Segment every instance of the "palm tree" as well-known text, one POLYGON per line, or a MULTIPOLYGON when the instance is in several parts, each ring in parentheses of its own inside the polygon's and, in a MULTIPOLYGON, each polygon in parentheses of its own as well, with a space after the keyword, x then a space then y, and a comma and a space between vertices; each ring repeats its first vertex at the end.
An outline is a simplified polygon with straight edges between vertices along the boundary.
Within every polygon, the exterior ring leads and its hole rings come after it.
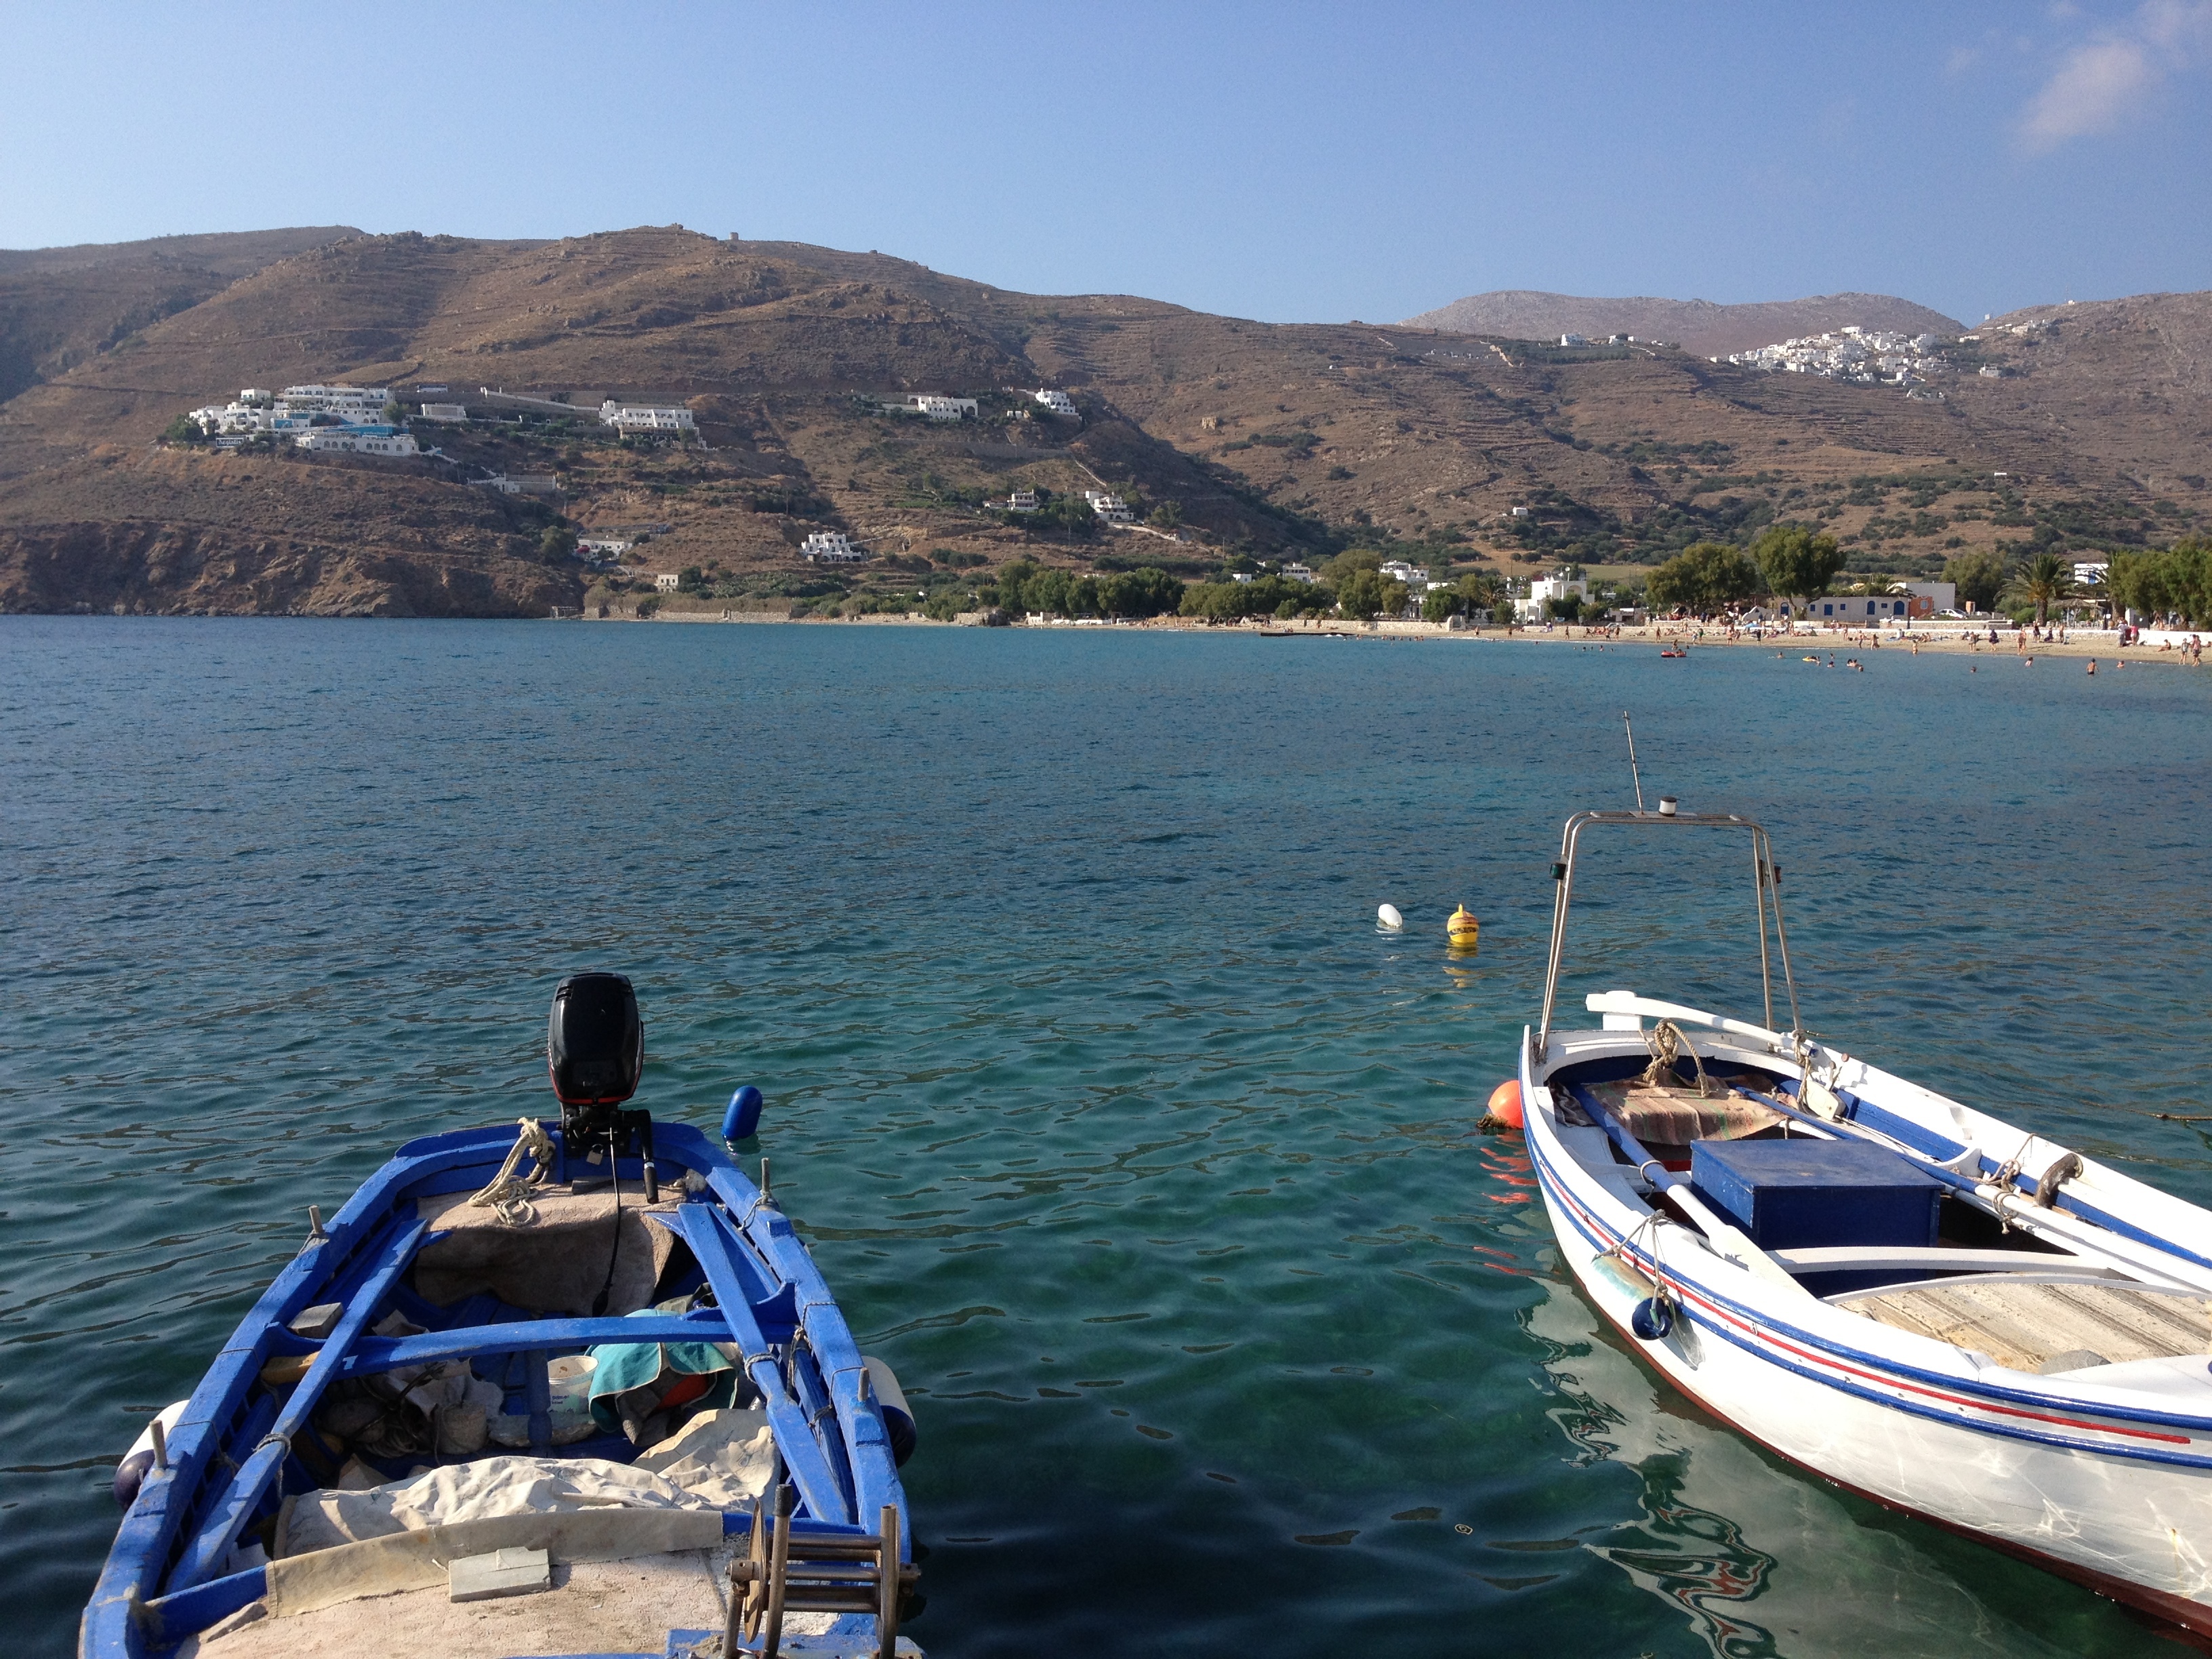
POLYGON ((2014 580, 2014 590, 2021 599, 2036 606, 2038 626, 2046 625, 2051 604, 2066 596, 2072 586, 2072 568, 2055 553, 2045 551, 2032 557, 2014 580))

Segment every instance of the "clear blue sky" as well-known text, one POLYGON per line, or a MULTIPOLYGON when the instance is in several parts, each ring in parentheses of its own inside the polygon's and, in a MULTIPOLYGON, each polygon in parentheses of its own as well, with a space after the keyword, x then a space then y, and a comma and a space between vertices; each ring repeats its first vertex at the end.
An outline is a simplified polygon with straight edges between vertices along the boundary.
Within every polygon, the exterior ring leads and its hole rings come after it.
POLYGON ((1972 321, 2030 302, 2212 287, 2212 3, 1661 7, 1649 4, 826 5, 750 9, 720 4, 40 5, 0 3, 0 246, 19 247, 314 222, 485 236, 551 236, 653 222, 885 252, 1018 289, 1128 292, 1267 320, 1395 319, 1490 288, 1748 301, 1853 289, 1898 293, 1972 321))

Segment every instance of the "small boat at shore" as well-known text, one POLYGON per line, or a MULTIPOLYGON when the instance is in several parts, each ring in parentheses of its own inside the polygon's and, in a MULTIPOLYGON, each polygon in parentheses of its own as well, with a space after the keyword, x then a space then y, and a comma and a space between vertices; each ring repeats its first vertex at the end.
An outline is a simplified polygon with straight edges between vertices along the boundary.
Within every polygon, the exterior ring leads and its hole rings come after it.
POLYGON ((1771 846, 1765 829, 1741 816, 1680 812, 1577 812, 1563 830, 1544 1004, 1522 1044, 1519 1110, 1547 1212, 1568 1264, 1591 1303, 1672 1385, 1738 1431, 1832 1483, 2034 1562, 2204 1638, 2212 1627, 2212 1215, 2046 1139, 1927 1090, 1810 1036, 1799 1015, 1771 846), (1554 1028, 1577 865, 1590 831, 1730 834, 1750 841, 1757 906, 1762 1019, 1741 1019, 1621 989, 1586 995, 1596 1029, 1554 1028), (1775 965, 1787 995, 1787 1030, 1776 1021, 1775 965))
POLYGON ((547 1053, 561 1119, 438 1133, 406 1142, 299 1251, 226 1342, 191 1395, 160 1414, 115 1477, 125 1514, 81 1627, 79 1659, 273 1659, 279 1655, 917 1655, 896 1632, 916 1580, 900 1465, 914 1445, 913 1420, 888 1366, 861 1355, 817 1267, 770 1193, 697 1130, 627 1107, 642 1071, 642 1030, 629 981, 609 973, 566 979, 555 995, 547 1053))

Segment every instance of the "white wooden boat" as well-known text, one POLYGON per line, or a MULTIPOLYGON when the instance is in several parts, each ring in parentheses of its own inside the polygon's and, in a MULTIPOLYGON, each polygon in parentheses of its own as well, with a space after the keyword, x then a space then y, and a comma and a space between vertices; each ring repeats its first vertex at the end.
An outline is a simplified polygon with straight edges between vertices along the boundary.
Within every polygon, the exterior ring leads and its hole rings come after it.
POLYGON ((1771 845, 1759 823, 1736 816, 1681 813, 1668 800, 1659 812, 1581 812, 1564 829, 1542 1017, 1523 1038, 1520 1079, 1526 1138, 1549 1218, 1571 1268, 1595 1305, 1674 1386, 1744 1434, 1835 1484, 2033 1561, 2203 1638, 2212 1632, 2212 1213, 1810 1037, 1798 1015, 1771 845), (1751 842, 1765 1005, 1761 1024, 1625 990, 1588 994, 1595 1030, 1553 1027, 1577 860, 1588 832, 1730 833, 1751 842), (1787 998, 1788 1030, 1774 1016, 1776 965, 1787 998))

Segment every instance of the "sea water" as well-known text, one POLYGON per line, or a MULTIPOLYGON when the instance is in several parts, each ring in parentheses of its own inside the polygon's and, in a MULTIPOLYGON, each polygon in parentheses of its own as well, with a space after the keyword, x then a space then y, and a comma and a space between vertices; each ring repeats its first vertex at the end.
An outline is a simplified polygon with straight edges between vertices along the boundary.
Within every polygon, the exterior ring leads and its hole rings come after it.
MULTIPOLYGON (((182 1395, 300 1238, 410 1134, 547 1111, 543 1024, 553 981, 585 966, 630 973, 647 1020, 645 1105, 711 1129, 734 1085, 758 1084, 775 1182, 868 1350, 891 1362, 917 1412, 921 1448, 906 1470, 928 1606, 910 1632, 939 1656, 1267 1654, 2140 1654, 2170 1650, 2090 1593, 1793 1474, 1671 1394, 1580 1298, 1547 1227, 1519 1143, 1476 1128, 1540 995, 1561 820, 1634 802, 1620 714, 1633 710, 1644 793, 1765 821, 1781 860, 1803 1018, 1831 1041, 2208 1202, 2212 1163, 2205 1100, 2208 680, 2187 671, 1863 651, 1864 674, 1748 648, 1663 660, 1648 646, 1272 640, 1213 633, 5 618, 0 624, 5 991, 0 1042, 0 1563, 20 1652, 64 1653, 114 1527, 109 1470, 154 1410, 182 1395), (1483 922, 1478 956, 1447 952, 1444 918, 1462 902, 1483 922)), ((1759 1009, 1743 851, 1693 866, 1689 840, 1583 884, 1565 1001, 1613 983, 1759 1009)))

